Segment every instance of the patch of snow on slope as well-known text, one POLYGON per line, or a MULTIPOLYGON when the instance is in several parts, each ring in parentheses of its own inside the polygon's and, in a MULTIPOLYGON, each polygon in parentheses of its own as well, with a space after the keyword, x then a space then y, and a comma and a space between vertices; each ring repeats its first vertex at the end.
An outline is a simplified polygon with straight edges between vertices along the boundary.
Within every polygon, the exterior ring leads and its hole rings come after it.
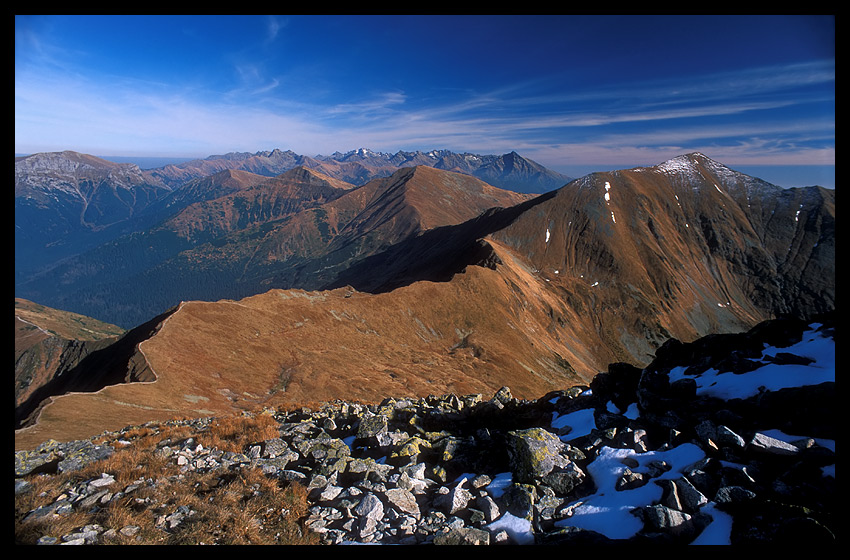
POLYGON ((554 414, 552 422, 552 428, 560 431, 568 427, 572 428, 568 434, 559 438, 563 441, 571 440, 588 435, 596 428, 594 413, 594 409, 590 408, 576 411, 572 413, 564 415, 554 414))
POLYGON ((510 512, 506 512, 503 516, 485 527, 493 533, 505 530, 512 539, 514 543, 521 545, 534 544, 534 534, 531 526, 531 522, 525 519, 514 516, 510 512))
POLYGON ((704 458, 704 452, 696 445, 688 443, 666 451, 638 453, 631 449, 602 448, 598 457, 588 465, 588 472, 598 489, 595 494, 581 499, 570 507, 572 516, 559 521, 554 525, 561 527, 576 527, 594 531, 614 539, 627 539, 633 536, 643 528, 643 522, 631 512, 634 508, 647 506, 660 500, 663 490, 658 484, 649 484, 630 490, 616 491, 616 484, 627 467, 624 461, 636 461, 640 466, 630 469, 634 472, 646 472, 649 468, 649 463, 662 460, 673 467, 655 480, 679 478, 685 468, 704 458))
POLYGON ((835 382, 835 343, 833 339, 816 330, 814 323, 811 330, 805 332, 802 341, 787 348, 766 347, 762 354, 762 361, 764 365, 757 369, 741 375, 719 371, 713 368, 695 376, 686 376, 684 372, 687 368, 682 366, 672 369, 669 374, 670 382, 689 377, 695 379, 697 386, 697 394, 727 399, 746 398, 756 395, 762 390, 774 391, 784 388, 818 384, 829 381, 835 382), (812 359, 809 365, 772 363, 765 358, 776 356, 779 352, 787 353, 812 359))

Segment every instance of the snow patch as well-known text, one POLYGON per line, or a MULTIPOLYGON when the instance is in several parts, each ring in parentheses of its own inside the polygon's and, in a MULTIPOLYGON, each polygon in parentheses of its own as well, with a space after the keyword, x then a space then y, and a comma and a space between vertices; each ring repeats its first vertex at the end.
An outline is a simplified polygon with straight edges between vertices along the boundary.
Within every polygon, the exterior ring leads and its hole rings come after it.
MULTIPOLYGON (((643 529, 643 522, 631 511, 659 502, 662 492, 661 486, 653 483, 629 490, 616 490, 616 485, 626 468, 626 463, 639 465, 631 469, 636 472, 647 472, 654 461, 664 461, 673 467, 656 480, 680 478, 687 468, 705 457, 704 452, 691 442, 672 449, 640 453, 630 449, 601 448, 599 454, 587 467, 587 473, 593 480, 597 492, 566 505, 564 510, 569 516, 556 522, 556 527, 574 527, 595 531, 613 539, 628 539, 643 529)), ((763 367, 740 375, 709 370, 697 376, 684 376, 685 367, 674 368, 669 374, 670 382, 687 377, 697 379, 698 393, 726 398, 746 398, 761 391, 817 384, 835 379, 835 345, 830 333, 818 331, 822 324, 812 322, 800 342, 784 348, 765 346, 762 352, 763 367), (815 361, 807 365, 770 363, 767 359, 780 353, 807 357, 815 361)), ((551 424, 553 430, 568 433, 558 437, 566 443, 591 434, 596 428, 593 407, 562 415, 554 412, 551 424)), ((711 518, 711 522, 691 544, 698 545, 729 545, 732 525, 732 516, 717 509, 715 502, 709 502, 698 510, 711 518)), ((494 525, 515 531, 510 535, 519 542, 523 537, 526 525, 507 515, 488 527, 492 530, 494 525)), ((790 435, 778 430, 762 430, 765 435, 792 444, 809 438, 801 435, 790 435)), ((816 444, 835 451, 835 440, 815 438, 816 444)), ((636 419, 640 413, 635 402, 624 413, 629 419, 636 419)), ((835 477, 835 465, 826 465, 821 470, 824 476, 835 477)), ((610 413, 622 412, 611 401, 605 407, 610 413)), ((581 396, 588 396, 593 393, 588 389, 581 396)), ((510 479, 508 474, 501 483, 508 483, 510 479)))
POLYGON ((696 381, 698 395, 710 396, 724 399, 747 398, 754 396, 765 390, 772 391, 785 388, 819 384, 825 382, 835 382, 835 343, 833 339, 813 329, 805 332, 802 341, 787 348, 768 347, 763 351, 761 360, 763 364, 760 368, 740 375, 711 368, 697 375, 685 375, 686 366, 680 366, 672 369, 668 375, 671 383, 684 378, 690 378, 696 381), (774 363, 765 359, 775 356, 779 352, 787 353, 812 359, 809 365, 774 363))
POLYGON ((558 436, 562 441, 566 441, 589 435, 596 427, 594 415, 594 409, 593 408, 583 409, 564 415, 553 413, 552 428, 562 431, 569 426, 570 430, 566 435, 558 436))
POLYGON ((617 491, 615 485, 627 467, 624 461, 633 460, 640 465, 630 470, 637 472, 649 470, 649 464, 655 461, 664 461, 673 467, 669 471, 659 476, 655 480, 679 478, 684 469, 705 457, 704 452, 694 444, 687 443, 667 451, 639 453, 631 449, 616 449, 605 446, 601 449, 598 457, 588 465, 587 470, 596 485, 597 492, 566 507, 572 515, 554 524, 559 527, 574 527, 595 531, 613 539, 627 539, 633 536, 643 528, 643 522, 631 512, 634 508, 647 506, 657 502, 662 497, 662 487, 656 484, 649 484, 631 490, 617 491))
POLYGON ((486 491, 495 498, 501 497, 504 493, 512 484, 512 472, 498 473, 492 480, 490 484, 486 486, 486 491))
POLYGON ((506 512, 502 517, 488 525, 486 527, 491 533, 495 533, 504 530, 516 544, 523 545, 534 544, 534 534, 531 526, 531 522, 525 519, 514 516, 510 512, 506 512))

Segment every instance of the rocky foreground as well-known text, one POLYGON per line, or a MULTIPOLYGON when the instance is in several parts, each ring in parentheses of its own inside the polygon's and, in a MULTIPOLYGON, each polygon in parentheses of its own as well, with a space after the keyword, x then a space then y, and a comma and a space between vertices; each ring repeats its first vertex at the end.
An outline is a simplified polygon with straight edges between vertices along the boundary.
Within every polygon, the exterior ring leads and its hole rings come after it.
MULTIPOLYGON (((145 425, 146 434, 181 425, 181 436, 161 439, 141 461, 158 459, 174 470, 168 477, 137 477, 97 468, 132 450, 139 426, 80 442, 46 442, 36 450, 16 452, 16 535, 37 524, 39 536, 17 541, 44 544, 94 544, 152 542, 144 531, 163 534, 162 543, 209 520, 195 500, 245 473, 261 473, 271 487, 256 483, 237 508, 247 508, 261 493, 298 485, 306 491, 306 506, 298 520, 299 527, 322 543, 441 544, 606 544, 643 543, 748 544, 792 542, 813 546, 837 541, 835 454, 834 324, 827 318, 814 323, 791 320, 772 320, 740 335, 715 335, 687 344, 672 340, 658 350, 655 361, 643 370, 626 364, 613 364, 587 387, 575 387, 530 401, 514 399, 505 387, 491 398, 480 395, 387 399, 376 406, 334 401, 317 410, 264 411, 261 415, 273 429, 234 450, 200 442, 217 421, 210 418, 145 425), (132 508, 143 522, 105 524, 95 514, 109 509, 132 508), (152 487, 181 483, 185 498, 152 498, 152 487), (24 501, 47 477, 65 477, 61 486, 24 501), (86 512, 77 525, 60 522, 86 512)), ((258 515, 249 521, 262 531, 269 518, 258 515)), ((215 544, 217 528, 207 530, 208 544, 215 544)), ((277 507, 278 518, 289 510, 277 507)))

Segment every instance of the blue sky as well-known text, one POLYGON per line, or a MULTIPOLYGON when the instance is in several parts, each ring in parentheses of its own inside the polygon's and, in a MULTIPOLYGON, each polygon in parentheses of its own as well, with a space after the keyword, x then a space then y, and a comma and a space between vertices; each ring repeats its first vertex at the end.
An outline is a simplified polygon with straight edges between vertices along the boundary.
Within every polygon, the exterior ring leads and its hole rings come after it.
POLYGON ((308 156, 365 147, 379 151, 447 149, 484 154, 516 152, 574 177, 593 171, 655 164, 685 152, 699 151, 731 167, 788 187, 814 183, 834 187, 835 141, 835 24, 833 16, 15 16, 15 152, 72 150, 98 155, 199 157, 230 152, 289 149, 308 156))

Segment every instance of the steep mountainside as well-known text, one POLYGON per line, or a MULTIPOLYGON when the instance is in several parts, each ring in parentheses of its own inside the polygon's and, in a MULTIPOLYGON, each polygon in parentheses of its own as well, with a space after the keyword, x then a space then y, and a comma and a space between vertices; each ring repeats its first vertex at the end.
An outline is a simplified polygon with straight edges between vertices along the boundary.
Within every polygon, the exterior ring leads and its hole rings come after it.
POLYGON ((569 179, 513 152, 502 156, 459 154, 446 150, 384 154, 361 149, 346 153, 312 158, 276 149, 257 153, 229 153, 143 171, 135 164, 111 162, 94 156, 70 151, 35 154, 16 158, 15 219, 16 283, 22 282, 70 257, 124 235, 149 229, 194 203, 207 201, 241 189, 245 182, 259 183, 258 177, 274 177, 296 168, 310 169, 322 176, 324 181, 343 181, 334 188, 348 189, 352 185, 361 186, 374 179, 388 177, 403 167, 422 165, 478 177, 493 185, 521 192, 543 192, 565 185, 569 179))
MULTIPOLYGON (((563 355, 557 351, 565 348, 547 332, 548 317, 526 310, 526 302, 508 286, 503 273, 481 267, 472 267, 449 283, 420 282, 391 293, 372 295, 344 288, 323 292, 274 290, 238 301, 184 302, 162 321, 155 334, 138 345, 138 352, 156 376, 156 383, 131 383, 106 387, 96 393, 74 393, 58 397, 42 409, 38 424, 19 432, 17 439, 31 442, 49 437, 77 439, 114 427, 177 415, 200 416, 251 410, 266 406, 296 406, 341 398, 371 402, 386 395, 420 395, 456 391, 460 393, 491 393, 509 382, 517 396, 538 394, 553 386, 564 387, 583 381, 570 364, 580 367, 585 356, 563 355), (97 409, 96 418, 87 412, 97 409)), ((514 285, 531 282, 524 270, 507 271, 514 285)))
POLYGON ((523 256, 552 290, 559 291, 572 308, 606 332, 607 345, 621 348, 622 359, 639 359, 670 334, 687 340, 710 332, 736 330, 762 319, 786 313, 801 316, 835 309, 835 224, 834 191, 813 187, 786 190, 736 172, 700 154, 688 154, 654 167, 593 174, 578 180, 492 236, 523 256))
POLYGON ((15 270, 18 277, 113 238, 125 232, 121 227, 130 219, 144 213, 154 203, 168 194, 171 190, 157 181, 150 181, 135 164, 118 164, 88 155, 68 151, 59 153, 41 153, 15 159, 15 270))
MULTIPOLYGON (((217 238, 230 232, 264 224, 334 200, 355 186, 326 176, 317 172, 298 167, 271 179, 252 174, 254 180, 238 189, 203 201, 193 203, 158 227, 172 229, 181 237, 206 241, 217 238)), ((226 170, 219 174, 231 175, 245 172, 226 170)), ((196 201, 198 196, 191 196, 196 201)))
POLYGON ((124 331, 118 327, 87 317, 43 306, 27 300, 15 298, 15 403, 16 411, 44 386, 74 367, 90 352, 106 347, 117 339, 124 331))
POLYGON ((400 241, 435 227, 462 223, 495 206, 508 207, 531 197, 495 188, 472 177, 425 167, 403 168, 390 177, 371 182, 357 189, 301 167, 232 194, 192 205, 154 229, 130 235, 59 265, 54 271, 18 288, 18 293, 53 306, 103 318, 128 328, 186 299, 210 300, 250 296, 274 287, 316 289, 329 282, 349 266, 400 241))
POLYGON ((550 295, 557 304, 546 310, 553 329, 563 337, 603 346, 598 355, 609 361, 645 362, 670 335, 688 340, 710 333, 744 329, 760 320, 784 314, 803 316, 835 309, 834 191, 819 188, 783 189, 736 172, 700 154, 688 154, 655 167, 593 174, 520 206, 491 213, 453 228, 440 228, 394 246, 346 270, 329 287, 348 285, 362 291, 389 291, 420 279, 446 280, 472 262, 502 268, 506 253, 532 273, 536 288, 550 295))

